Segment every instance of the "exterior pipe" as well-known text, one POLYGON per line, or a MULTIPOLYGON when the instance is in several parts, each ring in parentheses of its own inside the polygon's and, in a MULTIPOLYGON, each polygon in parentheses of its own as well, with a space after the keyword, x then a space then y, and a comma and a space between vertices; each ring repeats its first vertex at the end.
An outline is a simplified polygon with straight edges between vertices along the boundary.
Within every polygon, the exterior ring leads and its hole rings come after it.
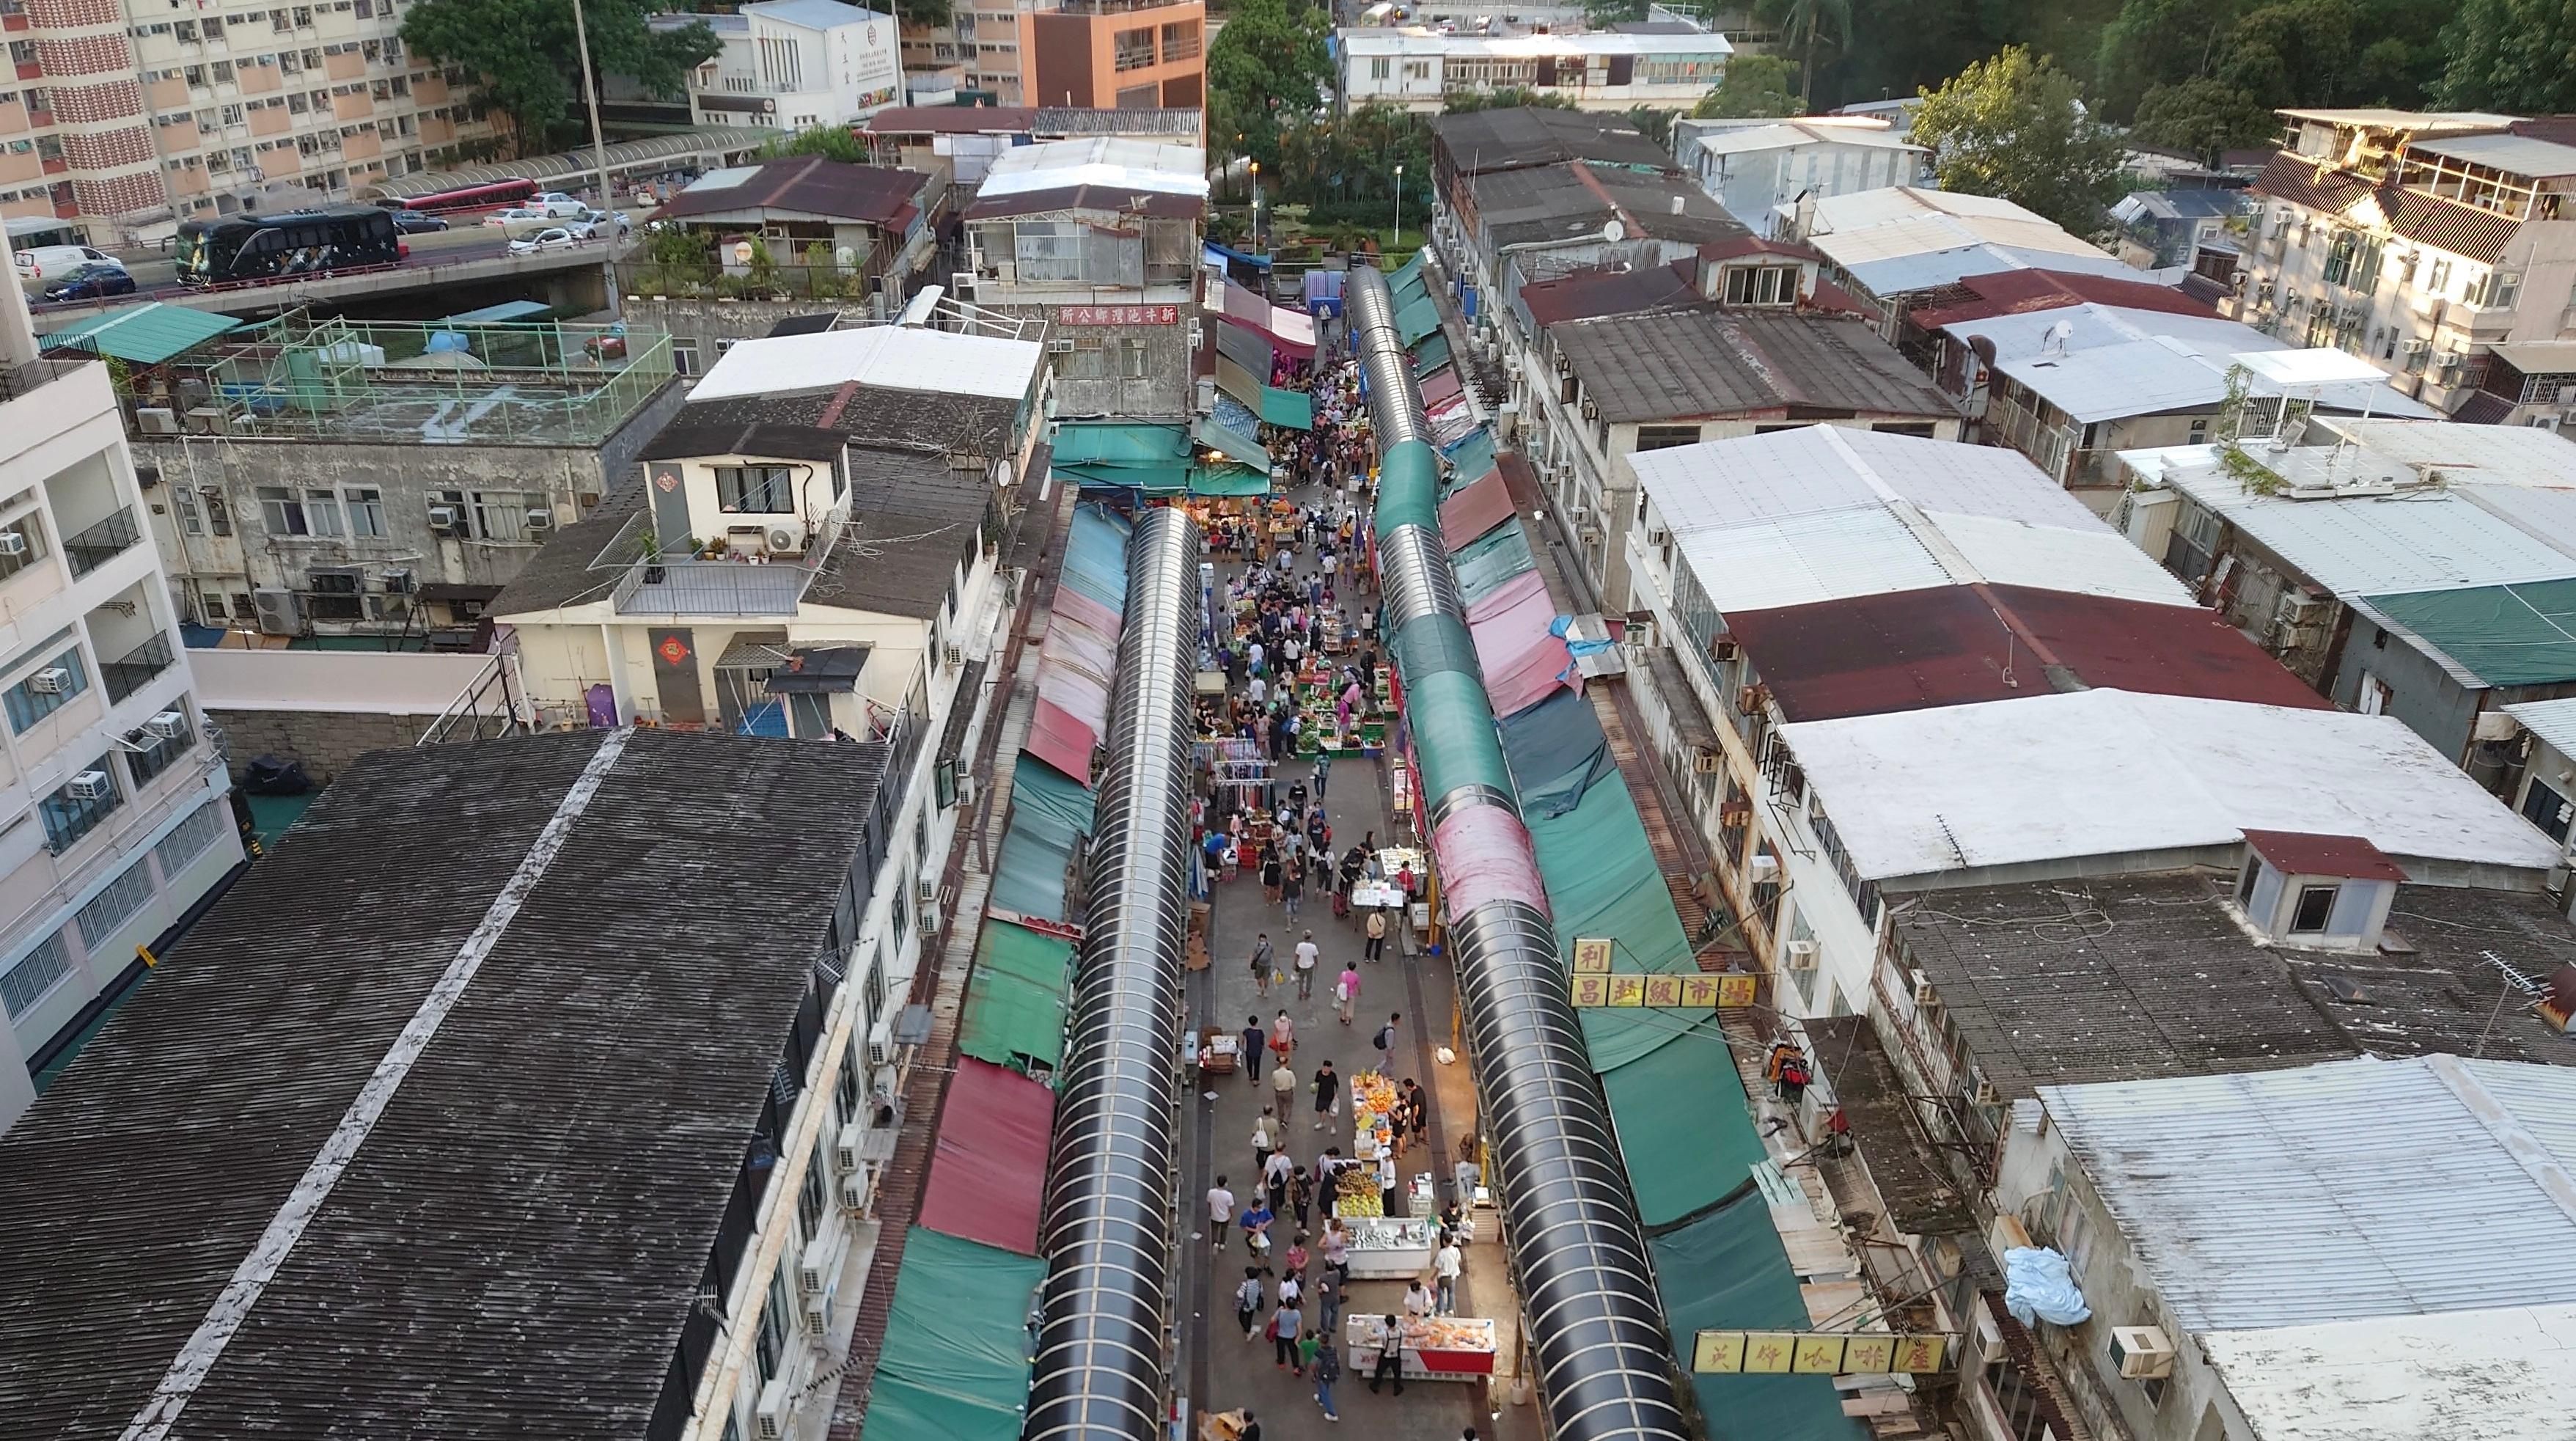
POLYGON ((1023 1435, 1029 1441, 1160 1441, 1167 1425, 1166 1346, 1174 1263, 1179 1045, 1185 1024, 1181 992, 1187 924, 1188 776, 1198 632, 1196 575, 1202 546, 1195 523, 1182 511, 1160 508, 1139 519, 1131 536, 1125 613, 1087 872, 1088 896, 1059 1092, 1039 1249, 1047 1259, 1023 1435))
MULTIPOLYGON (((1569 990, 1552 923, 1533 879, 1516 883, 1483 866, 1453 883, 1444 864, 1444 907, 1462 1011, 1477 1061, 1479 1101, 1496 1153, 1499 1207, 1550 1435, 1556 1441, 1687 1441, 1667 1329, 1626 1173, 1569 990)), ((1495 735, 1496 721, 1472 660, 1454 641, 1464 611, 1446 546, 1422 517, 1436 512, 1438 465, 1382 274, 1354 266, 1345 292, 1380 449, 1378 553, 1388 648, 1406 688, 1414 734, 1449 737, 1420 756, 1435 858, 1443 837, 1470 823, 1486 845, 1498 836, 1517 850, 1511 873, 1534 879, 1537 863, 1498 755, 1470 739, 1495 735)))

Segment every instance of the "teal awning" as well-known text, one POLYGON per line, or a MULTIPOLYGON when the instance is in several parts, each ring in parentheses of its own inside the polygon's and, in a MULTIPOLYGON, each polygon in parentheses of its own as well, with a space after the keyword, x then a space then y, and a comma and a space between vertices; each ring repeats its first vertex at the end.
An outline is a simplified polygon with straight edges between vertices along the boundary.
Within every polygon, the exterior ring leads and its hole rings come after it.
POLYGON ((1266 449, 1253 439, 1240 435, 1224 426, 1203 418, 1194 423, 1192 430, 1194 438, 1234 463, 1253 469, 1266 477, 1271 472, 1271 461, 1266 449))
POLYGON ((1439 331, 1440 323, 1436 304, 1430 296, 1426 295, 1402 307, 1395 316, 1395 324, 1401 338, 1409 345, 1439 331))
POLYGON ((1427 375, 1452 358, 1452 352, 1446 335, 1436 330, 1412 347, 1416 376, 1427 375))
POLYGON ((140 306, 119 308, 48 334, 40 342, 40 348, 70 348, 139 364, 161 364, 215 337, 239 328, 242 322, 223 315, 153 301, 140 306))
POLYGON ((1313 429, 1313 407, 1311 397, 1304 393, 1264 386, 1260 398, 1259 413, 1265 422, 1294 429, 1309 430, 1313 429))
POLYGON ((1203 496, 1231 497, 1267 495, 1273 489, 1270 477, 1242 466, 1220 464, 1195 468, 1189 476, 1188 489, 1190 493, 1203 496))
POLYGON ((1190 454, 1189 438, 1179 425, 1168 425, 1071 422, 1058 425, 1052 446, 1052 460, 1058 466, 1096 464, 1153 467, 1186 463, 1190 454))

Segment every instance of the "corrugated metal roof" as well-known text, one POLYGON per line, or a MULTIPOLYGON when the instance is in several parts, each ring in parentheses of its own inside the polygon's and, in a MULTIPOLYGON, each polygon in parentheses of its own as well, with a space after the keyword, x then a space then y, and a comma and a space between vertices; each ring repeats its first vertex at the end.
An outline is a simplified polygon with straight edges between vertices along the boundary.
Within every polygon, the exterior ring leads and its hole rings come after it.
POLYGON ((2490 167, 2531 178, 2555 178, 2576 176, 2576 148, 2540 139, 2507 133, 2411 140, 2408 145, 2408 154, 2437 156, 2490 167))
POLYGON ((2018 269, 2043 269, 2097 274, 2113 278, 2138 272, 2108 255, 2079 255, 2026 247, 2008 246, 1971 240, 1945 247, 1897 248, 1898 253, 1875 256, 1848 253, 1857 248, 1841 242, 1861 240, 1874 233, 1865 231, 1851 237, 1821 236, 1812 243, 1875 295, 1885 296, 1926 290, 1982 275, 2018 269))
POLYGON ((2035 213, 2008 199, 1925 187, 1895 186, 1821 197, 1814 203, 1817 232, 1858 230, 1923 215, 1978 216, 2008 219, 2038 219, 2035 213))
POLYGON ((1985 581, 2154 604, 2197 608, 2195 600, 2181 582, 2120 534, 2105 527, 2078 529, 2032 525, 2019 520, 1926 510, 1925 517, 1985 581))
POLYGON ((2567 1338, 2576 1334, 2576 1305, 2500 1308, 2199 1334, 2201 1355, 2221 1378, 2234 1411, 2243 1417, 2255 1441, 2416 1441, 2458 1433, 2468 1416, 2480 1441, 2566 1441, 2569 1415, 2576 1414, 2576 1369, 2567 1338))
POLYGON ((2040 269, 2005 271, 1962 277, 1958 284, 1970 298, 1943 301, 1937 309, 1918 310, 1912 318, 1915 325, 1928 329, 2026 311, 2052 310, 2088 301, 2127 310, 2153 310, 2176 314, 2214 318, 2217 312, 2207 303, 2173 289, 2142 281, 2081 272, 2040 269))
POLYGON ((2528 730, 2564 756, 2576 759, 2576 697, 2563 699, 2510 704, 2503 708, 2528 730))
POLYGON ((1208 195, 1204 151, 1196 147, 1115 137, 1093 137, 1013 147, 996 158, 978 190, 978 199, 1089 186, 1200 197, 1208 195))
POLYGON ((2165 1308, 2186 1331, 2235 1330, 2576 1301, 2576 1272, 2550 1261, 2576 1249, 2576 1218, 2566 1199, 2569 1169, 2576 1166, 2576 1073, 2556 1067, 2437 1056, 2397 1060, 2356 1059, 2261 1073, 2040 1089, 2050 1118, 2113 1216, 2165 1308))
POLYGON ((1863 878, 1882 880, 1993 866, 2235 845, 2246 827, 2359 835, 2396 858, 2544 869, 2557 860, 2556 847, 2395 718, 2098 689, 1928 710, 1788 725, 1783 730, 1863 878))
POLYGON ((1676 533, 1880 505, 1892 497, 1931 510, 1990 516, 2064 528, 2099 530, 2101 520, 2016 451, 1843 427, 1820 425, 1634 454, 1627 458, 1665 525, 1676 533))
POLYGON ((1763 609, 1949 584, 1953 578, 1903 521, 1882 507, 1799 516, 1723 529, 1696 531, 1680 539, 1680 555, 1718 610, 1763 609))
POLYGON ((872 387, 1017 399, 1026 395, 1043 359, 1042 347, 1034 342, 886 324, 807 335, 755 338, 734 345, 691 390, 691 402, 829 388, 852 381, 872 387))
POLYGON ((1539 106, 1520 106, 1433 117, 1432 126, 1452 170, 1459 175, 1475 175, 1579 159, 1663 170, 1672 168, 1671 156, 1645 137, 1625 114, 1598 114, 1539 106))
POLYGON ((2437 658, 2451 662, 2471 685, 2502 686, 2553 684, 2576 680, 2576 578, 2515 585, 2460 588, 2366 597, 2368 607, 2437 658))
POLYGON ((161 364, 213 338, 239 328, 242 322, 234 318, 156 301, 139 306, 117 308, 44 335, 39 343, 42 349, 67 348, 138 364, 161 364))
POLYGON ((2438 468, 2449 479, 2506 482, 2519 485, 2576 487, 2576 442, 2544 428, 2471 425, 2390 418, 2318 417, 2316 427, 2350 439, 2373 456, 2397 463, 2438 468))
POLYGON ((2429 490, 2392 496, 2299 500, 2248 493, 2240 481, 2206 463, 2165 467, 2167 483, 2215 511, 2249 537, 2327 590, 2344 596, 2545 579, 2576 574, 2576 559, 2459 494, 2429 490))
POLYGON ((1790 311, 1690 309, 1604 317, 1558 324, 1546 333, 1604 419, 1613 423, 1654 422, 1790 412, 1797 407, 1870 415, 1954 419, 1957 408, 1870 326, 1856 319, 1790 311))

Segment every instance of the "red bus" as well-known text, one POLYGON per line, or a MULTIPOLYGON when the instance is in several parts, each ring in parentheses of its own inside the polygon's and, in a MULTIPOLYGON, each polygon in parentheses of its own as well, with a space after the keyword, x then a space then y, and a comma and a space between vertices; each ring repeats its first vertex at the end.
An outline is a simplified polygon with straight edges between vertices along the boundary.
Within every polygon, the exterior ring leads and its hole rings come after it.
POLYGON ((497 208, 518 203, 538 193, 540 187, 532 180, 508 180, 485 185, 465 187, 412 197, 379 199, 376 203, 379 207, 435 214, 459 211, 497 208))

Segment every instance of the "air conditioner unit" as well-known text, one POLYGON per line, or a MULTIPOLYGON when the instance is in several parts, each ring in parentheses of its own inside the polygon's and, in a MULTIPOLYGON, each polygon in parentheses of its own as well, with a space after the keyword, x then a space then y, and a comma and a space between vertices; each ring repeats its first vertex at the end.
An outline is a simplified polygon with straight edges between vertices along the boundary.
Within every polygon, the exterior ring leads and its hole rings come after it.
POLYGON ((254 607, 258 629, 262 634, 279 635, 295 635, 301 628, 301 599, 295 592, 281 588, 263 588, 253 591, 254 607))
POLYGON ((978 298, 978 277, 972 272, 951 273, 950 295, 959 302, 974 303, 978 298))
POLYGON ((1672 540, 1672 533, 1667 529, 1658 527, 1648 529, 1646 536, 1647 545, 1655 547, 1660 547, 1670 544, 1672 540))
POLYGON ((1784 944, 1782 951, 1782 962, 1785 969, 1795 971, 1808 971, 1816 969, 1818 962, 1819 944, 1812 940, 1790 940, 1784 944))
POLYGON ((2122 1378, 2134 1380, 2162 1379, 2171 1376, 2175 1363, 2175 1352, 2172 1342, 2160 1328, 2151 1326, 2112 1327, 2110 1353, 2122 1378))
POLYGON ((2284 650, 2297 650, 2309 648, 2317 643, 2322 635, 2322 627, 2308 625, 2293 625, 2283 627, 2277 632, 2279 647, 2284 650))
POLYGON ((89 770, 78 773, 70 779, 65 788, 66 792, 72 799, 85 801, 105 798, 113 794, 112 783, 108 773, 102 770, 89 770))
POLYGON ((25 554, 28 548, 28 542, 25 534, 18 531, 0 532, 0 555, 17 556, 25 554))
POLYGON ((1598 409, 1597 402, 1588 395, 1581 404, 1581 415, 1584 420, 1589 421, 1597 419, 1598 415, 1598 409))
POLYGON ((1692 768, 1695 774, 1713 774, 1722 772, 1725 767, 1722 751, 1695 748, 1692 760, 1692 768))
POLYGON ((841 1178, 840 1201, 847 1210, 863 1214, 868 1211, 872 1200, 873 1178, 864 1166, 841 1178))
POLYGON ((1723 804, 1720 809, 1719 817, 1722 828, 1729 829, 1743 828, 1749 825, 1751 814, 1750 801, 1736 801, 1723 804))
POLYGON ((1990 1082, 1980 1080, 1976 1085, 1972 1098, 1974 1104, 1980 1107, 1996 1107, 2002 1105, 2003 1100, 1997 1088, 1990 1082))
POLYGON ((1767 698, 1764 688, 1757 684, 1744 686, 1739 689, 1736 708, 1740 713, 1751 715, 1761 711, 1767 698))
POLYGON ((460 508, 454 505, 434 504, 427 508, 428 521, 431 531, 436 534, 455 534, 462 518, 460 508))
POLYGON ((557 521, 552 507, 531 507, 526 510, 524 519, 526 528, 531 531, 541 532, 551 530, 557 521))
POLYGON ((1050 339, 1047 343, 1047 348, 1050 353, 1063 354, 1072 353, 1075 349, 1074 341, 1070 338, 1059 337, 1050 339))
POLYGON ((224 434, 228 428, 225 411, 215 407, 195 407, 186 412, 184 425, 187 431, 200 434, 224 434))
POLYGON ((1908 972, 1910 1002, 1919 1009, 1936 1002, 1937 994, 1934 986, 1925 973, 1918 969, 1908 972))
POLYGON ((1757 853, 1748 861, 1747 870, 1749 878, 1756 883, 1771 883, 1777 880, 1780 869, 1778 857, 1767 853, 1757 853))
POLYGON ((46 667, 35 672, 26 678, 26 685, 30 691, 39 694, 62 694, 68 689, 71 679, 71 671, 62 667, 46 667))
POLYGON ((916 901, 918 906, 927 907, 936 905, 939 897, 937 884, 930 880, 919 880, 916 886, 916 901))
POLYGON ((771 1381, 762 1389, 755 1409, 753 1431, 755 1441, 786 1441, 792 1426, 792 1392, 785 1375, 771 1381))
POLYGON ((933 905, 922 908, 918 913, 918 924, 919 934, 927 940, 936 937, 940 925, 941 917, 937 907, 933 905))
POLYGON ((2030 1249, 2033 1245, 2033 1239, 2018 1216, 2009 1211, 1998 1211, 1986 1237, 1988 1249, 1999 1261, 2004 1252, 2014 1249, 2030 1249))
POLYGON ((1732 636, 1718 636, 1711 641, 1710 650, 1712 659, 1719 662, 1732 662, 1740 656, 1740 645, 1732 636))
POLYGON ((388 594, 408 595, 414 592, 416 585, 414 573, 407 569, 391 569, 381 573, 380 582, 383 590, 388 594))
POLYGON ((187 718, 184 712, 176 710, 165 710, 146 719, 143 729, 155 739, 164 740, 176 738, 186 734, 188 726, 187 718))
POLYGON ((810 1303, 819 1299, 827 1301, 836 1284, 841 1266, 846 1233, 834 1229, 826 1232, 826 1236, 806 1245, 799 1259, 798 1282, 800 1295, 810 1303))
POLYGON ((942 644, 942 659, 945 666, 951 668, 957 667, 963 663, 963 652, 959 645, 953 642, 942 644))
POLYGON ((869 1129, 864 1121, 853 1120, 844 1124, 836 1134, 833 1155, 834 1172, 845 1177, 861 1165, 861 1155, 869 1129))
POLYGON ((177 411, 168 407, 138 407, 134 413, 137 428, 141 433, 149 435, 174 435, 180 433, 181 428, 177 411))

